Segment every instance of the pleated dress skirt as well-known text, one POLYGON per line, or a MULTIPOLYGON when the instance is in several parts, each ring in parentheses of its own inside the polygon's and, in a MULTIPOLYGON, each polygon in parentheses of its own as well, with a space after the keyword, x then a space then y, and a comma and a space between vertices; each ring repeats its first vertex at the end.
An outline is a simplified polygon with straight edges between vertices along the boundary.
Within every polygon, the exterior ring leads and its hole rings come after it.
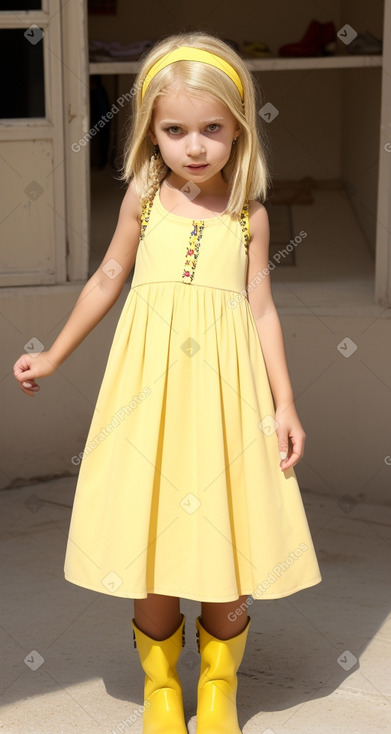
POLYGON ((257 600, 284 597, 321 582, 321 575, 294 468, 281 471, 274 406, 258 332, 245 290, 248 261, 248 209, 245 205, 239 222, 226 215, 198 220, 180 216, 163 208, 159 192, 143 209, 141 232, 132 283, 116 328, 81 461, 67 543, 64 572, 67 581, 105 594, 136 599, 154 593, 209 602, 236 601, 242 594, 257 600))

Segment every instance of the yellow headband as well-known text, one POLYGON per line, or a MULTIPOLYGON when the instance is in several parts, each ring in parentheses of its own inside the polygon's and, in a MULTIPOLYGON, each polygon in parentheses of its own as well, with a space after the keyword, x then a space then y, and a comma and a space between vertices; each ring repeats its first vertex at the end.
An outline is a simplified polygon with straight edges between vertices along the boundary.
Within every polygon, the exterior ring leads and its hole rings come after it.
POLYGON ((166 54, 155 63, 148 72, 144 80, 141 93, 141 99, 143 99, 146 90, 151 80, 158 72, 171 63, 181 60, 194 60, 209 64, 221 70, 230 77, 237 87, 243 102, 243 87, 239 76, 233 67, 223 59, 213 53, 198 48, 182 46, 166 54))

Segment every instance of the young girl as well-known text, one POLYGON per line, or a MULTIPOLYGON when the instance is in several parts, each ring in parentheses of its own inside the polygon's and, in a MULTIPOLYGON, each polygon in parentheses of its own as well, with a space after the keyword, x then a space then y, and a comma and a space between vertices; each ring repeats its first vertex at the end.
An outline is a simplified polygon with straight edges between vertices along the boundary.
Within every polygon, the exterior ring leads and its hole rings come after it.
POLYGON ((120 211, 118 225, 103 262, 85 286, 64 329, 48 351, 20 357, 14 367, 15 376, 28 396, 40 389, 35 379, 52 374, 114 305, 134 264, 133 281, 115 332, 80 467, 65 559, 65 578, 72 583, 107 594, 134 599, 133 637, 145 674, 144 734, 185 734, 186 728, 181 685, 175 668, 184 641, 185 616, 180 612, 180 597, 202 602, 201 615, 195 621, 200 664, 197 692, 197 734, 240 734, 236 706, 237 672, 243 658, 250 622, 246 607, 255 600, 285 597, 322 581, 293 465, 303 456, 305 435, 296 411, 287 365, 281 326, 271 294, 269 263, 269 223, 264 204, 269 180, 252 77, 236 51, 211 34, 195 33, 174 35, 158 43, 145 58, 135 83, 132 128, 126 151, 123 177, 129 183, 120 211))

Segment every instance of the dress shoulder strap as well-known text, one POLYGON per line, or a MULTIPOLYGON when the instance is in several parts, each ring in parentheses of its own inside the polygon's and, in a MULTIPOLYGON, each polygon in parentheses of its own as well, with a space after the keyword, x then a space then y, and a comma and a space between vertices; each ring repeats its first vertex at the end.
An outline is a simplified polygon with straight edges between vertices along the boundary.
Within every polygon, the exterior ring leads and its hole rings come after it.
POLYGON ((143 240, 148 223, 150 217, 150 213, 152 205, 152 201, 148 199, 143 203, 141 210, 140 218, 141 224, 140 237, 140 241, 143 240))
POLYGON ((245 253, 248 254, 248 248, 250 240, 249 214, 249 208, 248 201, 246 201, 242 209, 240 218, 240 222, 244 236, 244 241, 245 253))

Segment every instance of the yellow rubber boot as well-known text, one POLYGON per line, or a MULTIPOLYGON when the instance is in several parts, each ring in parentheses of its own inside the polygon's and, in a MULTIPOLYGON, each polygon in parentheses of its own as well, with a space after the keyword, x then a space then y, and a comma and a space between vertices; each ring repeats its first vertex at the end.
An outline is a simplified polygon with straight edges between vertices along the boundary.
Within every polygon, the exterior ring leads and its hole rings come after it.
POLYGON ((197 690, 197 723, 196 734, 242 734, 238 722, 236 703, 237 683, 237 672, 243 658, 251 620, 249 616, 245 629, 239 634, 227 640, 221 640, 208 633, 201 623, 201 617, 196 618, 197 640, 198 649, 201 656, 200 675, 197 690))
POLYGON ((185 617, 182 613, 182 621, 175 633, 165 640, 156 640, 148 636, 137 627, 134 618, 132 620, 134 647, 138 649, 141 664, 145 674, 144 693, 143 734, 188 734, 184 714, 182 689, 176 669, 176 665, 181 651, 185 643, 185 617))

